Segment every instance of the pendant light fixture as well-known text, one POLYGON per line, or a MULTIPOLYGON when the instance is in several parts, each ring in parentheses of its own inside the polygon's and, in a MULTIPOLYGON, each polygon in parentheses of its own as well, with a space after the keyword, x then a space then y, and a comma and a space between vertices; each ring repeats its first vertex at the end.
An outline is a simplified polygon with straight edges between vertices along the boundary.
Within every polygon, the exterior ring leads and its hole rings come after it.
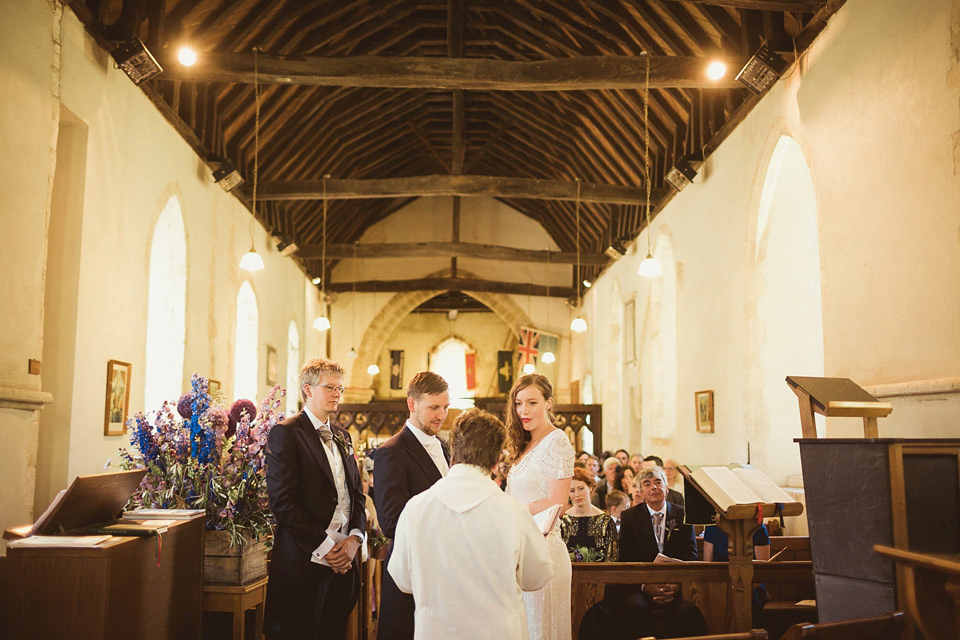
POLYGON ((351 304, 352 321, 351 324, 351 347, 348 356, 351 360, 355 360, 358 356, 358 352, 355 348, 356 307, 357 303, 356 294, 356 287, 357 273, 356 269, 357 261, 357 243, 355 240, 353 247, 353 278, 351 304))
MULTIPOLYGON (((321 272, 321 303, 326 306, 325 282, 324 279, 327 275, 326 254, 327 232, 327 216, 328 212, 327 191, 327 180, 330 176, 326 173, 323 177, 323 210, 322 233, 322 249, 321 272)), ((331 329, 331 324, 325 312, 323 312, 314 320, 313 327, 319 331, 325 331, 331 329)))
POLYGON ((243 255, 239 265, 241 269, 252 272, 264 270, 264 262, 255 249, 253 232, 254 220, 256 218, 257 202, 258 162, 260 105, 258 79, 258 56, 259 48, 254 48, 254 81, 255 103, 254 152, 254 171, 252 205, 252 211, 249 228, 251 243, 250 251, 243 255))
MULTIPOLYGON (((546 364, 550 364, 556 362, 556 357, 553 351, 547 350, 541 355, 541 361, 546 364)), ((550 327, 550 289, 548 284, 547 286, 547 318, 546 325, 550 327)))
POLYGON ((580 179, 576 178, 577 187, 576 204, 576 235, 577 269, 576 275, 577 287, 577 314, 571 323, 570 330, 579 333, 587 330, 587 324, 580 311, 581 302, 580 287, 581 272, 580 257, 580 206, 581 186, 580 179))
POLYGON ((644 97, 644 112, 645 146, 644 157, 646 194, 644 212, 648 244, 648 254, 639 266, 637 273, 648 278, 658 277, 662 272, 661 265, 652 255, 651 247, 650 212, 651 188, 651 176, 649 154, 650 141, 648 108, 650 96, 649 85, 650 61, 649 52, 645 52, 646 58, 646 75, 644 97))

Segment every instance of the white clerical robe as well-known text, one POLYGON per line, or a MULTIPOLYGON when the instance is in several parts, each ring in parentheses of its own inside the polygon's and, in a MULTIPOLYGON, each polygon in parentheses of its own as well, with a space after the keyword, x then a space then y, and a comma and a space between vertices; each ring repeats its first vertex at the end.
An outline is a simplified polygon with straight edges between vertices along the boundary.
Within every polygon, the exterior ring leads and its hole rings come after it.
POLYGON ((447 475, 427 490, 409 500, 399 519, 388 569, 399 589, 413 594, 415 602, 415 636, 416 640, 457 639, 475 639, 521 640, 529 637, 521 591, 538 590, 552 577, 553 569, 546 543, 525 505, 507 495, 490 479, 488 471, 472 465, 455 464, 447 475))

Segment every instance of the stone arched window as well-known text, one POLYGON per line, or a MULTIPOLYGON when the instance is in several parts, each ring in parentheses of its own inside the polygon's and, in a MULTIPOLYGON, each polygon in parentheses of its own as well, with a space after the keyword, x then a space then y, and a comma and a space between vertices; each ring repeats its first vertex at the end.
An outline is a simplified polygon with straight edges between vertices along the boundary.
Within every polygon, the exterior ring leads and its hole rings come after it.
POLYGON ((288 328, 287 360, 286 371, 286 387, 287 393, 285 410, 288 415, 296 413, 298 409, 299 393, 298 385, 300 366, 300 338, 298 329, 295 321, 291 321, 288 328))
POLYGON ((234 399, 245 398, 256 402, 258 389, 259 317, 256 296, 250 283, 245 281, 240 287, 237 296, 234 372, 234 399))
POLYGON ((455 337, 449 337, 440 343, 433 352, 430 365, 431 370, 444 378, 449 386, 450 403, 452 408, 466 409, 474 406, 475 391, 467 389, 466 354, 472 350, 466 343, 455 337))
POLYGON ((186 246, 184 225, 179 200, 173 195, 165 205, 156 223, 151 244, 148 285, 148 297, 145 371, 145 407, 150 410, 156 409, 165 400, 176 401, 182 391, 185 344, 186 266, 186 246))

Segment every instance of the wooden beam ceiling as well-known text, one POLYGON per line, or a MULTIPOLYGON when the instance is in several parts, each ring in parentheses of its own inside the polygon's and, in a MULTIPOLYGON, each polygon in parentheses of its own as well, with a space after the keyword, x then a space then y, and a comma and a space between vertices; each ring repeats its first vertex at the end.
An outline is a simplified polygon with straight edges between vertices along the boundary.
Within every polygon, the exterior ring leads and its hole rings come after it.
POLYGON ((699 4, 765 11, 781 11, 807 13, 815 13, 825 4, 827 0, 668 0, 674 2, 683 2, 689 4, 699 4))
MULTIPOLYGON (((577 197, 577 182, 490 176, 429 175, 423 176, 361 180, 341 179, 327 179, 325 191, 327 199, 394 198, 412 196, 488 196, 502 198, 538 199, 575 201, 577 197)), ((263 201, 286 200, 322 200, 324 195, 324 180, 261 182, 258 187, 258 199, 263 201)), ((580 186, 580 200, 584 203, 636 204, 645 202, 645 190, 640 187, 583 183, 580 186)), ((666 193, 667 189, 657 188, 652 197, 657 200, 666 193)))
MULTIPOLYGON (((576 264, 578 259, 575 252, 521 249, 512 247, 462 242, 420 242, 416 243, 377 243, 331 244, 326 246, 326 258, 331 259, 374 259, 403 257, 410 258, 431 257, 438 258, 459 257, 491 260, 554 264, 576 264)), ((306 259, 320 258, 323 254, 323 246, 318 244, 302 245, 297 252, 298 257, 306 259)), ((610 260, 604 253, 580 253, 579 260, 581 264, 606 265, 610 260)))
MULTIPOLYGON (((527 62, 504 61, 479 58, 401 57, 360 56, 336 58, 314 57, 299 59, 259 54, 258 77, 261 84, 431 89, 435 90, 454 89, 501 91, 569 91, 615 89, 643 89, 646 70, 646 59, 642 56, 595 56, 527 62)), ((253 83, 254 53, 204 53, 193 67, 184 67, 177 62, 173 51, 165 50, 161 55, 165 79, 199 82, 253 83)), ((726 79, 715 81, 706 78, 706 66, 714 57, 650 56, 650 88, 699 88, 726 89, 741 88, 730 73, 726 79)), ((746 58, 724 57, 729 69, 740 69, 746 58)))
POLYGON ((577 292, 571 287, 562 287, 529 283, 491 281, 469 278, 431 277, 418 279, 400 280, 376 280, 331 282, 324 289, 329 292, 402 292, 432 290, 452 290, 468 292, 481 292, 553 297, 558 298, 572 298, 577 292))

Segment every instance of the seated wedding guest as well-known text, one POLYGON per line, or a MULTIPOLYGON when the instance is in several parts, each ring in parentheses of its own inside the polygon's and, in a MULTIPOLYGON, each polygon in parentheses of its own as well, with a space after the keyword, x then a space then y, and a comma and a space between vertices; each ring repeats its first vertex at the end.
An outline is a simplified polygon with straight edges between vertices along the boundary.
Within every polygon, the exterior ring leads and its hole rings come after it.
POLYGON ((627 466, 630 456, 629 452, 624 449, 618 449, 614 454, 618 461, 621 466, 627 466))
POLYGON ((615 523, 609 515, 592 504, 590 498, 593 480, 585 470, 575 467, 570 488, 570 500, 573 506, 561 517, 561 537, 567 546, 572 562, 612 562, 617 560, 617 531, 615 523))
MULTIPOLYGON (((683 494, 678 491, 669 488, 669 482, 668 484, 666 501, 683 506, 684 506, 684 499, 683 494)), ((644 458, 643 464, 643 468, 648 468, 659 467, 660 469, 664 469, 664 465, 663 461, 659 456, 651 455, 644 458)), ((676 473, 676 468, 674 464, 674 473, 676 473)))
POLYGON ((608 494, 605 499, 606 510, 613 520, 619 536, 621 524, 621 515, 624 510, 630 507, 630 499, 626 493, 619 491, 613 491, 608 494))
POLYGON ((642 468, 643 456, 639 453, 634 453, 630 458, 628 464, 633 470, 635 474, 638 474, 642 468))
POLYGON ((589 472, 596 482, 599 482, 600 476, 600 464, 599 460, 596 455, 591 455, 588 460, 586 467, 589 472))
POLYGON ((530 515, 528 507, 501 491, 489 478, 489 471, 498 459, 506 434, 504 424, 492 414, 473 408, 457 416, 452 435, 452 465, 447 475, 422 493, 410 498, 400 516, 388 569, 398 588, 413 595, 415 603, 415 639, 474 638, 520 639, 528 637, 527 621, 521 590, 530 591, 542 588, 552 576, 553 568, 546 541, 530 515))
POLYGON ((623 466, 617 470, 614 483, 616 487, 616 489, 625 493, 630 491, 635 475, 631 467, 627 466, 623 466))
MULTIPOLYGON (((715 525, 710 525, 705 528, 703 536, 703 561, 729 562, 728 536, 715 525)), ((761 525, 753 536, 754 560, 767 561, 770 557, 770 539, 765 526, 761 525)), ((754 620, 759 621, 764 606, 769 598, 764 585, 760 584, 753 589, 752 596, 752 611, 754 620)))
MULTIPOLYGON (((683 601, 679 583, 648 583, 640 586, 608 587, 604 600, 591 608, 584 617, 579 636, 580 640, 623 640, 649 636, 664 638, 706 634, 706 623, 698 608, 691 603, 683 601)), ((681 506, 666 502, 666 478, 662 468, 643 469, 637 479, 643 502, 623 511, 621 527, 620 562, 653 562, 659 554, 685 561, 698 560, 698 555, 692 526, 684 524, 684 510, 681 506)))
POLYGON ((610 455, 603 463, 603 470, 602 474, 604 479, 596 488, 592 496, 591 500, 594 505, 599 508, 605 504, 605 496, 611 491, 620 489, 616 484, 616 476, 619 466, 618 460, 614 457, 610 455))
POLYGON ((579 462, 586 465, 587 460, 591 455, 586 451, 581 450, 577 454, 576 458, 576 462, 579 462))

